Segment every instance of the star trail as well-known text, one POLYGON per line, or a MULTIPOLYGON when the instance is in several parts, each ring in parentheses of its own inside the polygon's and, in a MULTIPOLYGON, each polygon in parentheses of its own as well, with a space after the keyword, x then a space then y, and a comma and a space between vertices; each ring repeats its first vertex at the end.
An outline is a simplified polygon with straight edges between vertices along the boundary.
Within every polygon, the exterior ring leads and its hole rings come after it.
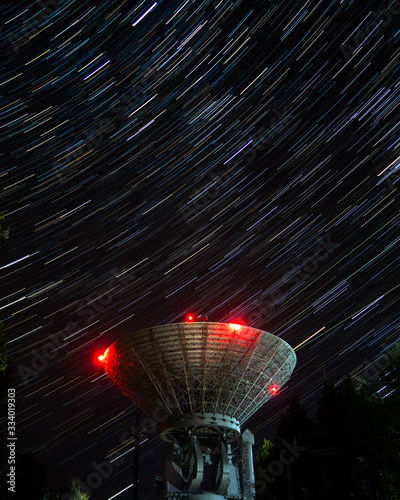
MULTIPOLYGON (((297 350, 298 364, 288 384, 248 422, 257 435, 255 449, 272 430, 290 392, 297 392, 306 405, 319 391, 324 373, 337 383, 349 372, 357 376, 371 360, 399 340, 399 223, 398 196, 400 156, 399 1, 310 0, 306 1, 124 1, 28 0, 1 4, 0 137, 1 187, 0 210, 4 210, 11 229, 7 257, 0 260, 2 290, 0 307, 15 367, 17 452, 33 453, 55 478, 70 472, 91 488, 93 500, 130 499, 131 471, 130 441, 121 438, 135 420, 135 408, 114 387, 94 360, 108 345, 133 331, 153 325, 182 321, 189 310, 208 315, 211 321, 229 322, 241 317, 246 324, 277 334, 297 350), (99 484, 88 484, 88 477, 112 454, 113 472, 99 484)), ((156 498, 150 489, 165 448, 154 429, 140 442, 142 498, 156 498)))

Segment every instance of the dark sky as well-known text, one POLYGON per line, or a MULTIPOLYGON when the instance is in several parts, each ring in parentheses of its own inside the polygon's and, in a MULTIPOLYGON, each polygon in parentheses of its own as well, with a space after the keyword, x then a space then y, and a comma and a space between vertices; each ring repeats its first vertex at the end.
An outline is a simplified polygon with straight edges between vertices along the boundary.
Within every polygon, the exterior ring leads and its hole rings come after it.
MULTIPOLYGON (((122 435, 134 421, 134 408, 93 362, 93 355, 131 332, 148 326, 180 321, 188 310, 207 313, 212 321, 227 321, 240 317, 249 325, 274 333, 295 347, 299 362, 288 385, 247 423, 256 433, 256 447, 271 433, 288 395, 296 391, 311 409, 325 372, 336 383, 348 373, 359 374, 399 338, 399 213, 398 209, 399 149, 399 1, 167 1, 127 1, 45 0, 1 4, 0 135, 1 189, 0 210, 5 210, 11 230, 8 257, 1 261, 1 308, 17 372, 17 451, 35 454, 54 479, 70 472, 85 482, 107 455, 121 444, 122 435)), ((107 500, 131 484, 130 453, 93 492, 93 499, 107 500)), ((141 483, 151 485, 163 447, 155 429, 141 448, 141 483)), ((150 498, 151 488, 143 486, 141 498, 150 498)), ((114 498, 130 499, 129 489, 114 498)))

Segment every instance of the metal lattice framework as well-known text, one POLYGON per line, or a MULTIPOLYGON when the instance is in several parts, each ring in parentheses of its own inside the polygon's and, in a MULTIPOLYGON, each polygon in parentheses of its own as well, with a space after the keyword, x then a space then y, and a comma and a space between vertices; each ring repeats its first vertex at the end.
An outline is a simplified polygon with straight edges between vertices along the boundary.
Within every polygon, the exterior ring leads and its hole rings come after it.
POLYGON ((160 410, 160 405, 169 412, 171 419, 202 414, 216 414, 230 416, 242 424, 273 396, 273 387, 279 388, 288 380, 296 364, 296 356, 292 348, 283 340, 269 333, 246 326, 211 322, 195 322, 162 325, 138 331, 110 346, 105 353, 104 368, 115 384, 142 409, 150 415, 160 410))

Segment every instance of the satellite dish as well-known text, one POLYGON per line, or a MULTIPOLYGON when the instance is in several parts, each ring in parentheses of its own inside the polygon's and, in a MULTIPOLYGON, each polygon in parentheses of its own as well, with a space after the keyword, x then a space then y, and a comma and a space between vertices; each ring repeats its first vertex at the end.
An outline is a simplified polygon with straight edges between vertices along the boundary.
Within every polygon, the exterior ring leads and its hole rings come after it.
MULTIPOLYGON (((198 321, 162 325, 138 331, 110 346, 104 354, 103 366, 115 385, 140 408, 161 425, 162 438, 186 452, 185 460, 172 467, 184 483, 183 490, 201 495, 205 484, 206 468, 211 466, 209 449, 214 450, 214 464, 218 462, 219 472, 212 492, 233 495, 228 489, 234 478, 228 471, 234 466, 229 456, 229 443, 241 437, 241 426, 263 405, 269 400, 290 377, 296 364, 296 353, 285 341, 267 332, 239 324, 198 321), (185 469, 187 463, 192 463, 192 472, 185 469), (193 459, 197 466, 193 468, 193 459)), ((247 453, 251 453, 251 446, 246 446, 247 453)), ((213 477, 209 471, 207 477, 213 477)), ((247 462, 251 461, 247 455, 247 462)), ((251 462, 250 469, 253 475, 251 462)))

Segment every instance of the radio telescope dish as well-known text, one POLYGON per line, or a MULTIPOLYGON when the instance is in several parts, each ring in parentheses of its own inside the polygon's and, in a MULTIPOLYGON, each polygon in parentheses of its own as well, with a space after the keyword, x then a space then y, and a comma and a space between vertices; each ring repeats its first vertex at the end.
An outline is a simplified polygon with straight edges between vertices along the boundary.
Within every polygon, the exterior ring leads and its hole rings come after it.
MULTIPOLYGON (((105 370, 117 387, 151 417, 161 423, 163 439, 174 444, 192 454, 197 462, 211 459, 206 457, 207 451, 217 447, 216 455, 220 457, 220 471, 225 466, 225 471, 234 466, 227 458, 229 443, 240 437, 240 428, 261 406, 265 404, 290 377, 296 364, 296 354, 285 341, 269 333, 243 325, 203 321, 161 325, 141 330, 111 345, 104 354, 102 362, 105 370), (163 418, 155 419, 161 413, 163 418)), ((198 464, 196 480, 192 478, 191 489, 185 489, 201 496, 203 491, 199 477, 204 477, 198 464)), ((218 495, 229 493, 227 475, 224 483, 221 476, 219 482, 212 491, 219 492, 216 498, 226 498, 218 495)), ((252 462, 246 479, 250 485, 252 462)), ((168 495, 164 498, 180 498, 168 495)), ((246 445, 247 451, 252 448, 246 445)))

